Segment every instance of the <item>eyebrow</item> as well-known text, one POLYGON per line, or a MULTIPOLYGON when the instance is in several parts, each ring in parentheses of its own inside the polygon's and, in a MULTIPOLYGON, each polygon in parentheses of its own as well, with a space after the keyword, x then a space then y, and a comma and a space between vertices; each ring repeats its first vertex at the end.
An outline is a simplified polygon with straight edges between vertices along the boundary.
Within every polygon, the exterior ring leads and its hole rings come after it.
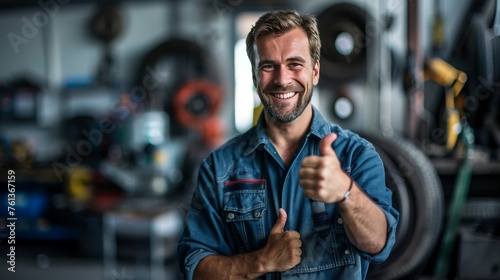
MULTIPOLYGON (((294 61, 303 62, 301 63, 306 63, 306 61, 303 57, 297 56, 293 57, 291 57, 286 59, 287 62, 294 61)), ((259 61, 258 66, 259 67, 266 64, 275 64, 275 61, 273 60, 261 60, 263 61, 259 61)))
POLYGON ((304 57, 297 56, 296 57, 292 57, 287 59, 287 61, 297 61, 301 62, 306 63, 306 59, 302 58, 304 57))

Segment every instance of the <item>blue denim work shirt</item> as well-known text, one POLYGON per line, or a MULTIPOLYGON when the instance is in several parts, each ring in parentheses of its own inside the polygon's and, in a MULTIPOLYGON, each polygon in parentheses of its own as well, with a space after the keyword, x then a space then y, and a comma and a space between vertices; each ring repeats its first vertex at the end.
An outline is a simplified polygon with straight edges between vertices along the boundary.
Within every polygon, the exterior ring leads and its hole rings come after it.
POLYGON ((303 140, 288 168, 266 135, 262 113, 257 125, 245 133, 234 138, 212 152, 201 164, 198 176, 198 181, 191 204, 186 224, 178 244, 178 259, 181 271, 186 279, 192 279, 196 267, 200 260, 209 255, 215 254, 228 256, 257 250, 265 245, 269 233, 278 218, 280 206, 286 211, 288 216, 284 230, 295 230, 299 232, 302 240, 302 251, 301 262, 290 270, 280 273, 270 273, 262 276, 257 279, 365 279, 370 262, 381 263, 387 258, 394 244, 396 228, 399 214, 392 206, 392 192, 386 187, 383 163, 371 144, 354 133, 330 123, 313 106, 313 118, 310 131, 303 140), (320 155, 319 143, 322 138, 332 132, 338 133, 338 137, 333 146, 343 169, 383 211, 387 219, 387 242, 382 251, 375 255, 369 255, 357 249, 348 239, 336 203, 328 204, 311 200, 304 195, 299 183, 298 171, 305 156, 320 155))

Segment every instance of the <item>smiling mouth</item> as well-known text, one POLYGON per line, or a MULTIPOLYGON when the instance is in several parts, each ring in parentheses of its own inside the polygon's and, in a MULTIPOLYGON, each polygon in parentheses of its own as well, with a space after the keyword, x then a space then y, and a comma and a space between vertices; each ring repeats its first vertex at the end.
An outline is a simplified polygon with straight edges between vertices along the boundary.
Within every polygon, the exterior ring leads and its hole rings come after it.
POLYGON ((286 93, 272 93, 272 94, 275 98, 282 99, 288 99, 293 97, 298 93, 296 92, 288 92, 286 93))

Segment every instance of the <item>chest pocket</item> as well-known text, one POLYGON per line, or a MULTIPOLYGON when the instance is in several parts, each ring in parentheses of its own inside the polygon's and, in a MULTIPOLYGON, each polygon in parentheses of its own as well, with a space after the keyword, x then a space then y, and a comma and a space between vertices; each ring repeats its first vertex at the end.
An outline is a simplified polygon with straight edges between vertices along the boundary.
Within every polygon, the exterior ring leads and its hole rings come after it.
POLYGON ((247 180, 229 181, 224 184, 224 206, 223 208, 225 221, 232 238, 236 239, 236 248, 237 252, 255 250, 265 241, 264 222, 262 218, 266 207, 266 181, 263 179, 257 179, 255 180, 247 180))

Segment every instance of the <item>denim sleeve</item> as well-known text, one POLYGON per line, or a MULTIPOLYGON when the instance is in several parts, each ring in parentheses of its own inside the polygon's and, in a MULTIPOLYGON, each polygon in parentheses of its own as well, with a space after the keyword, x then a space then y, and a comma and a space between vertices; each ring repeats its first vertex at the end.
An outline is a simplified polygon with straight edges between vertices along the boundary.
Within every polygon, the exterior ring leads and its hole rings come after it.
POLYGON ((396 230, 399 217, 398 211, 392 207, 392 192, 387 188, 385 180, 385 172, 383 163, 380 157, 372 145, 366 145, 355 157, 354 163, 352 167, 351 176, 353 179, 373 201, 381 207, 387 219, 387 241, 382 251, 375 255, 370 255, 360 251, 361 256, 374 263, 381 263, 387 259, 394 245, 396 237, 396 230))
POLYGON ((224 237, 224 232, 222 220, 219 214, 219 210, 220 206, 216 180, 214 175, 211 171, 209 165, 205 159, 201 164, 198 176, 198 181, 191 203, 185 227, 178 243, 177 250, 177 254, 180 270, 185 279, 192 279, 197 265, 204 257, 215 254, 220 255, 230 255, 231 251, 224 237))

